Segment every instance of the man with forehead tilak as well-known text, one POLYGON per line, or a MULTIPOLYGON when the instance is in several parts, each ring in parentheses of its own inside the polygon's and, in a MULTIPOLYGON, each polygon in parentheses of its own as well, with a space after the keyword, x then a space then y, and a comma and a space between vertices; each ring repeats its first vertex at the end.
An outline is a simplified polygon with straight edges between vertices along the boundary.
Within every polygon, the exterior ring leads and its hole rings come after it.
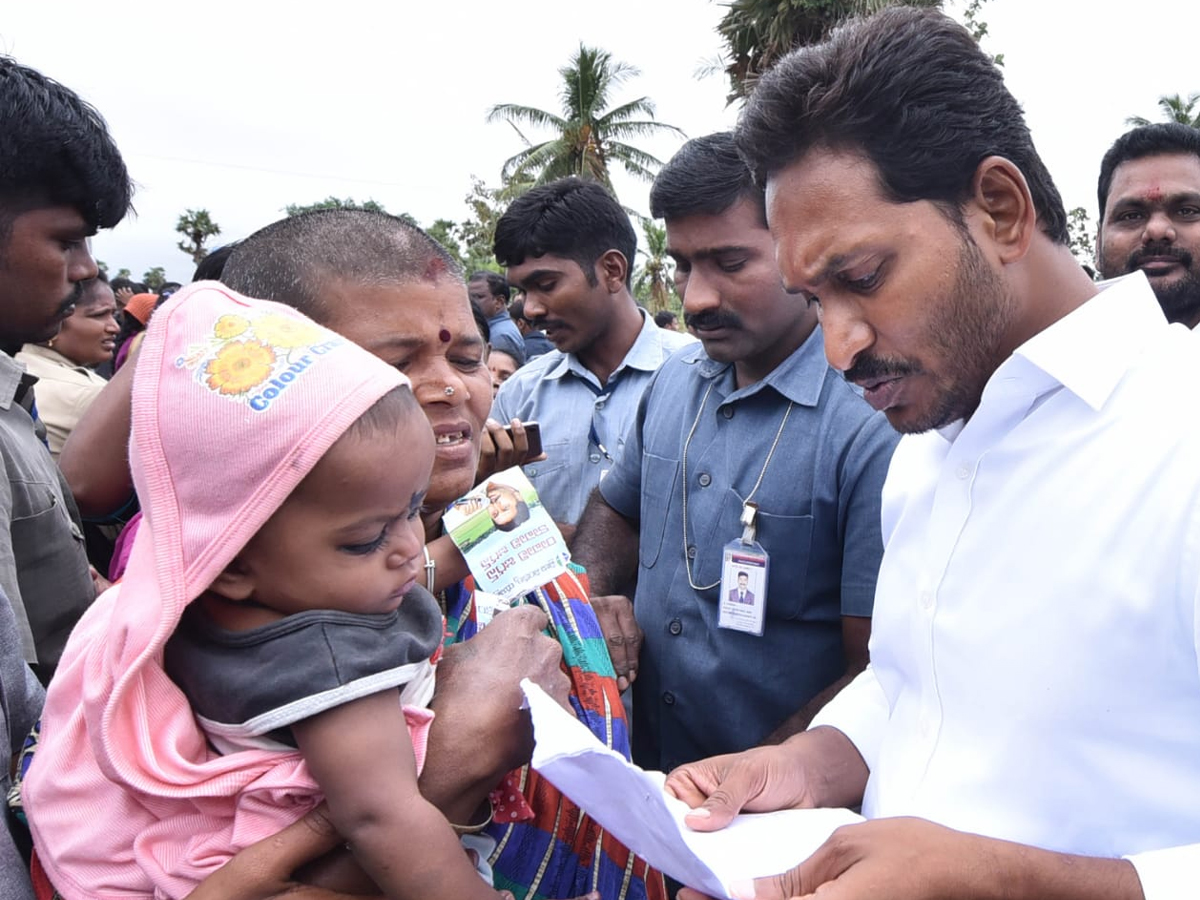
POLYGON ((1098 235, 1097 265, 1104 278, 1112 278, 1140 270, 1146 274, 1168 320, 1194 328, 1200 324, 1200 130, 1180 123, 1159 123, 1136 128, 1119 137, 1103 158, 1098 184, 1100 223, 1098 235))
POLYGON ((868 821, 838 830, 816 853, 789 872, 737 886, 737 897, 820 896, 831 900, 969 898, 1163 900, 1193 896, 1200 872, 1200 677, 1196 621, 1200 589, 1200 413, 1193 395, 1200 350, 1195 333, 1167 322, 1142 272, 1096 286, 1072 259, 1062 201, 1034 148, 1019 106, 968 32, 941 13, 896 8, 842 27, 825 44, 792 53, 759 83, 739 123, 738 146, 767 190, 768 219, 786 287, 820 306, 826 355, 905 436, 896 451, 882 496, 884 551, 874 609, 869 668, 820 711, 810 728, 783 744, 686 765, 669 776, 667 788, 697 809, 687 820, 697 830, 719 829, 739 810, 859 805, 868 821))

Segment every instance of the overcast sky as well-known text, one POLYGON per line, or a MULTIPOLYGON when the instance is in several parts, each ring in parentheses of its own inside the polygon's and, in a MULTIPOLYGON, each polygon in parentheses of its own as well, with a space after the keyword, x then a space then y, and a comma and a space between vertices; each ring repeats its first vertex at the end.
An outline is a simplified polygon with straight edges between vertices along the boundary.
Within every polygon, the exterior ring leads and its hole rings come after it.
MULTIPOLYGON (((204 3, 7 0, 0 18, 0 48, 79 91, 106 116, 138 187, 135 216, 95 238, 94 251, 113 270, 127 266, 135 275, 161 264, 174 280, 190 280, 191 260, 176 248, 175 221, 186 208, 207 208, 224 233, 213 244, 240 237, 280 217, 286 204, 318 201, 330 195, 371 198, 428 226, 437 218, 463 219, 472 173, 496 186, 502 162, 523 147, 509 125, 485 122, 490 105, 508 101, 556 110, 561 67, 581 42, 606 49, 643 72, 615 97, 620 103, 645 94, 657 104, 658 117, 694 136, 732 126, 737 112, 723 104, 728 85, 720 74, 702 78, 698 71, 721 52, 715 26, 725 10, 713 0, 608 0, 588 5, 560 0, 459 0, 455 2, 336 0, 318 3, 210 0, 204 3)), ((984 48, 1003 55, 1009 87, 1025 107, 1036 142, 1069 207, 1085 206, 1095 218, 1095 181, 1100 157, 1132 113, 1156 118, 1159 95, 1200 91, 1195 41, 1200 29, 1200 5, 1193 0, 1166 0, 1140 7, 1081 0, 987 0, 982 15, 991 27, 984 48)), ((648 185, 617 176, 616 188, 625 205, 646 212, 648 185)), ((666 160, 681 141, 670 137, 644 142, 645 148, 666 160)), ((949 0, 948 11, 961 15, 962 0, 949 0)))

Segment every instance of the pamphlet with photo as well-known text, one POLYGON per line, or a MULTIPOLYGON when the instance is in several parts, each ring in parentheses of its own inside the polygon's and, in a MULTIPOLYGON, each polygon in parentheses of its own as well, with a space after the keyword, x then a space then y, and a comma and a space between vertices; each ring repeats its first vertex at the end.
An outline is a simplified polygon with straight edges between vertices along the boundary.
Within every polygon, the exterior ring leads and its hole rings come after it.
POLYGON ((561 533, 541 503, 534 488, 518 466, 497 473, 455 502, 445 515, 444 522, 447 531, 464 556, 480 590, 494 595, 507 605, 527 592, 567 571, 570 556, 561 533))

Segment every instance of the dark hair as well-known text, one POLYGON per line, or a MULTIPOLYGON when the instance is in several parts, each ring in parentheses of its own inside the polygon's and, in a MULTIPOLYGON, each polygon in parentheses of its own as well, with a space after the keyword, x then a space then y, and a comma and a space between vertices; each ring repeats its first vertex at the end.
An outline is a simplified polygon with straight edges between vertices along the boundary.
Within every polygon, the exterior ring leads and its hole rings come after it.
POLYGON ((422 414, 422 424, 425 424, 424 416, 411 388, 407 385, 398 385, 383 395, 357 419, 352 423, 342 436, 366 437, 393 430, 401 422, 414 413, 422 414))
POLYGON ((133 315, 122 310, 118 316, 120 328, 118 334, 114 341, 114 361, 125 343, 146 329, 145 325, 133 315))
POLYGON ((962 223, 961 207, 968 198, 979 162, 992 155, 1003 156, 1019 168, 1028 183, 1041 228, 1055 243, 1068 243, 1065 212, 1060 195, 1036 151, 1020 106, 1004 85, 1000 72, 966 29, 938 11, 892 7, 868 18, 849 20, 821 44, 792 51, 760 79, 743 112, 736 133, 738 147, 760 183, 815 147, 862 153, 876 166, 884 196, 897 203, 925 200, 934 202, 956 223, 962 223))
POLYGON ((130 279, 126 277, 117 277, 110 280, 110 285, 115 292, 124 288, 128 288, 137 293, 137 285, 130 279))
POLYGON ((91 229, 113 227, 122 220, 131 205, 132 184, 119 152, 100 114, 70 89, 7 56, 0 56, 0 239, 6 239, 14 217, 24 211, 47 206, 68 206, 77 210, 91 229))
POLYGON ((1200 130, 1181 123, 1172 122, 1168 123, 1156 123, 1138 127, 1120 136, 1108 150, 1102 160, 1097 190, 1099 218, 1103 222, 1109 192, 1116 168, 1125 162, 1149 156, 1176 154, 1189 154, 1200 157, 1200 130))
POLYGON ((653 318, 658 327, 665 327, 677 319, 677 315, 673 312, 669 310, 662 310, 655 313, 653 318))
POLYGON ((237 246, 226 263, 221 279, 228 287, 247 296, 285 303, 319 321, 328 320, 330 312, 322 301, 327 283, 339 281, 385 284, 435 281, 444 273, 461 280, 461 269, 444 248, 413 223, 385 213, 356 209, 321 209, 279 220, 251 235, 237 246))
POLYGON ((82 282, 76 305, 79 308, 86 308, 99 303, 101 298, 95 289, 97 285, 103 285, 112 294, 111 287, 105 274, 101 272, 94 278, 87 279, 82 282))
POLYGON ((471 302, 470 306, 473 318, 478 329, 485 342, 490 342, 490 326, 486 318, 475 304, 471 302))
POLYGON ((513 202, 498 222, 495 231, 494 250, 497 261, 504 267, 519 265, 529 258, 552 254, 577 262, 590 285, 596 285, 595 263, 604 253, 614 249, 622 253, 627 261, 626 285, 630 286, 637 245, 635 232, 627 214, 614 197, 598 184, 571 176, 532 189, 513 202))
POLYGON ((518 324, 522 322, 528 323, 529 320, 525 317, 524 312, 525 301, 524 294, 519 294, 517 298, 510 303, 508 307, 508 311, 511 319, 518 324))
POLYGON ((489 292, 492 296, 503 298, 506 303, 511 299, 511 289, 506 277, 498 273, 487 270, 480 270, 471 274, 467 282, 486 281, 489 292))
POLYGON ((670 220, 696 215, 719 215, 743 199, 751 200, 758 212, 762 226, 766 227, 765 197, 762 186, 756 183, 748 167, 739 154, 732 132, 720 132, 690 140, 665 164, 656 177, 650 191, 650 209, 652 217, 670 220))
POLYGON ((225 266, 234 249, 238 246, 239 242, 233 242, 215 249, 206 255, 198 264, 193 275, 193 282, 208 280, 220 281, 225 266))

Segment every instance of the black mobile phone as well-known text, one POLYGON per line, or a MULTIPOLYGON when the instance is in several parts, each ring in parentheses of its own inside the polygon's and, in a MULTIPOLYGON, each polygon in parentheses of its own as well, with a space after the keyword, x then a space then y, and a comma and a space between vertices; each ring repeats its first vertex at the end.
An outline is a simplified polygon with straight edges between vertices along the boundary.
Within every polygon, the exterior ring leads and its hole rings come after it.
MULTIPOLYGON (((540 430, 540 424, 536 421, 522 422, 522 424, 525 430, 529 448, 528 455, 531 458, 541 455, 543 451, 540 430)), ((511 440, 513 436, 512 426, 505 426, 505 430, 511 440)))

